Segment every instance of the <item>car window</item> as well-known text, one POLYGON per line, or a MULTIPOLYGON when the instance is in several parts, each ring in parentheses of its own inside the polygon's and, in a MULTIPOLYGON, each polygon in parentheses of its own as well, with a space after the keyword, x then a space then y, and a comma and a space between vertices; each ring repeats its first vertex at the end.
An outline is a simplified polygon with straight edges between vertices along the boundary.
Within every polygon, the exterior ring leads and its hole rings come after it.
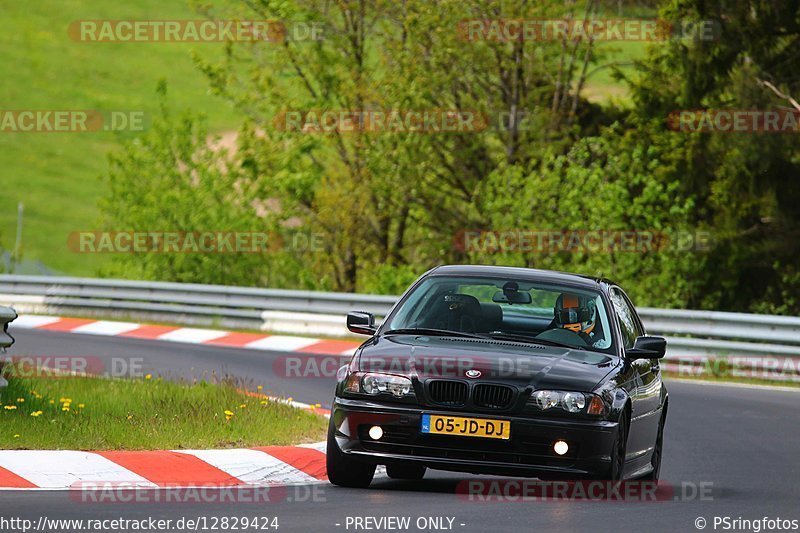
POLYGON ((623 344, 625 348, 632 348, 637 337, 643 335, 636 318, 635 312, 625 297, 623 293, 617 289, 612 289, 610 294, 613 305, 619 319, 620 327, 623 339, 623 344))
POLYGON ((480 334, 508 334, 530 336, 614 354, 609 316, 599 291, 549 284, 541 284, 526 280, 491 277, 432 276, 423 281, 407 296, 387 323, 385 330, 421 328, 480 334), (511 294, 506 293, 510 283, 514 287, 511 294))

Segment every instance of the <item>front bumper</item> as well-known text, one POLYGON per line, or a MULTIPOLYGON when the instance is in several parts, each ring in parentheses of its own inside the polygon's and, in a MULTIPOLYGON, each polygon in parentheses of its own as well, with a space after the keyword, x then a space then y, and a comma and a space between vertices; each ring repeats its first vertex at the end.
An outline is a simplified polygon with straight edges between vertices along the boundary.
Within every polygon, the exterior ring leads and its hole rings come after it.
POLYGON ((610 463, 610 454, 618 423, 604 420, 572 420, 535 418, 526 414, 512 416, 438 410, 419 407, 336 397, 331 414, 337 444, 343 453, 353 458, 376 464, 389 464, 397 462, 414 462, 436 469, 485 474, 512 475, 538 477, 565 477, 603 474, 610 463), (420 432, 422 413, 510 420, 512 437, 508 440, 424 434, 420 432), (561 457, 551 448, 556 440, 563 440, 569 444, 569 451, 561 457), (380 440, 373 440, 367 434, 369 427, 380 425, 384 432, 380 440))

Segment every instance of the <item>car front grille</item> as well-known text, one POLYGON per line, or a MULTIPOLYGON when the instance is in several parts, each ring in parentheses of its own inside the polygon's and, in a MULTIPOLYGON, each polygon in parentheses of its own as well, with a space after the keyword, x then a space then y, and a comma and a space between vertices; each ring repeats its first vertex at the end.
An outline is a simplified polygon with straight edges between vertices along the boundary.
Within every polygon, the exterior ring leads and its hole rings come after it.
POLYGON ((499 385, 479 384, 475 386, 473 394, 473 401, 476 406, 493 409, 503 409, 509 407, 513 400, 513 391, 510 387, 499 385))
POLYGON ((467 385, 463 382, 443 380, 433 380, 428 385, 428 392, 431 401, 438 404, 448 406, 461 406, 465 404, 467 397, 467 385))

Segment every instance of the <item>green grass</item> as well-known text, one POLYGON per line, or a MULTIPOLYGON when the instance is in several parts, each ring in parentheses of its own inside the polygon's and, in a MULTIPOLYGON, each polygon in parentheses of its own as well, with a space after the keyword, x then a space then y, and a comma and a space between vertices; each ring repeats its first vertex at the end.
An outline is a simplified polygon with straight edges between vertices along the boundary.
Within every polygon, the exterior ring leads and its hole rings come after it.
POLYGON ((39 376, 9 378, 9 386, 0 393, 0 449, 32 449, 127 450, 249 447, 265 445, 284 445, 324 440, 326 420, 321 416, 283 404, 246 394, 229 381, 218 384, 202 382, 192 384, 167 381, 161 379, 115 380, 96 377, 66 377, 39 376))
MULTIPOLYGON (((85 19, 198 19, 186 0, 164 2, 157 0, 110 2, 99 0, 38 0, 34 2, 0 0, 0 29, 5 37, 0 42, 0 101, 4 110, 38 109, 43 110, 140 110, 150 114, 156 110, 155 89, 161 78, 168 82, 170 107, 177 110, 187 108, 206 113, 213 132, 236 128, 240 118, 225 101, 208 93, 208 83, 194 65, 190 54, 193 49, 207 58, 221 57, 224 45, 220 43, 86 43, 72 41, 66 31, 71 21, 85 19)), ((24 259, 41 261, 51 268, 68 274, 93 275, 109 258, 104 254, 74 254, 67 249, 68 232, 97 228, 99 221, 97 202, 103 190, 99 177, 107 172, 106 153, 116 146, 116 134, 108 132, 66 133, 22 133, 0 132, 0 248, 10 249, 14 245, 17 203, 24 202, 23 249, 24 259)))

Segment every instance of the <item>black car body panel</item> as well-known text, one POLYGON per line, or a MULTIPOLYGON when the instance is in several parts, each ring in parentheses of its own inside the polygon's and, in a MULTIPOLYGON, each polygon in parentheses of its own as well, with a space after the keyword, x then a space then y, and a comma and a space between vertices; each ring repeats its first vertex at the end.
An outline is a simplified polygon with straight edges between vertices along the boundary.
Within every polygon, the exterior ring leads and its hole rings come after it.
POLYGON ((655 469, 650 465, 656 439, 669 397, 661 378, 658 358, 635 358, 626 356, 626 346, 615 307, 628 305, 627 327, 644 337, 644 327, 620 287, 607 280, 555 272, 506 267, 442 266, 423 275, 399 300, 375 335, 361 345, 346 369, 342 369, 332 409, 332 428, 339 451, 351 459, 376 464, 415 463, 438 469, 478 473, 549 477, 597 476, 608 469, 614 441, 621 418, 625 417, 627 430, 623 477, 641 476, 655 469), (592 350, 533 343, 456 336, 448 337, 407 334, 386 334, 386 326, 416 286, 428 276, 502 276, 600 292, 611 317, 616 353, 608 354, 592 350), (506 440, 421 433, 422 414, 437 414, 509 421, 512 437, 506 440), (534 391, 545 389, 589 393, 601 396, 608 408, 602 417, 536 410, 528 401, 534 391), (412 379, 413 398, 381 398, 345 391, 345 377, 355 372, 379 372, 404 375, 412 379), (555 454, 552 444, 558 440, 569 442, 569 451, 563 455, 555 454), (380 440, 369 437, 368 428, 378 425, 384 430, 380 440), (477 371, 478 377, 467 377, 466 370, 477 371), (437 394, 447 396, 444 401, 437 394))

